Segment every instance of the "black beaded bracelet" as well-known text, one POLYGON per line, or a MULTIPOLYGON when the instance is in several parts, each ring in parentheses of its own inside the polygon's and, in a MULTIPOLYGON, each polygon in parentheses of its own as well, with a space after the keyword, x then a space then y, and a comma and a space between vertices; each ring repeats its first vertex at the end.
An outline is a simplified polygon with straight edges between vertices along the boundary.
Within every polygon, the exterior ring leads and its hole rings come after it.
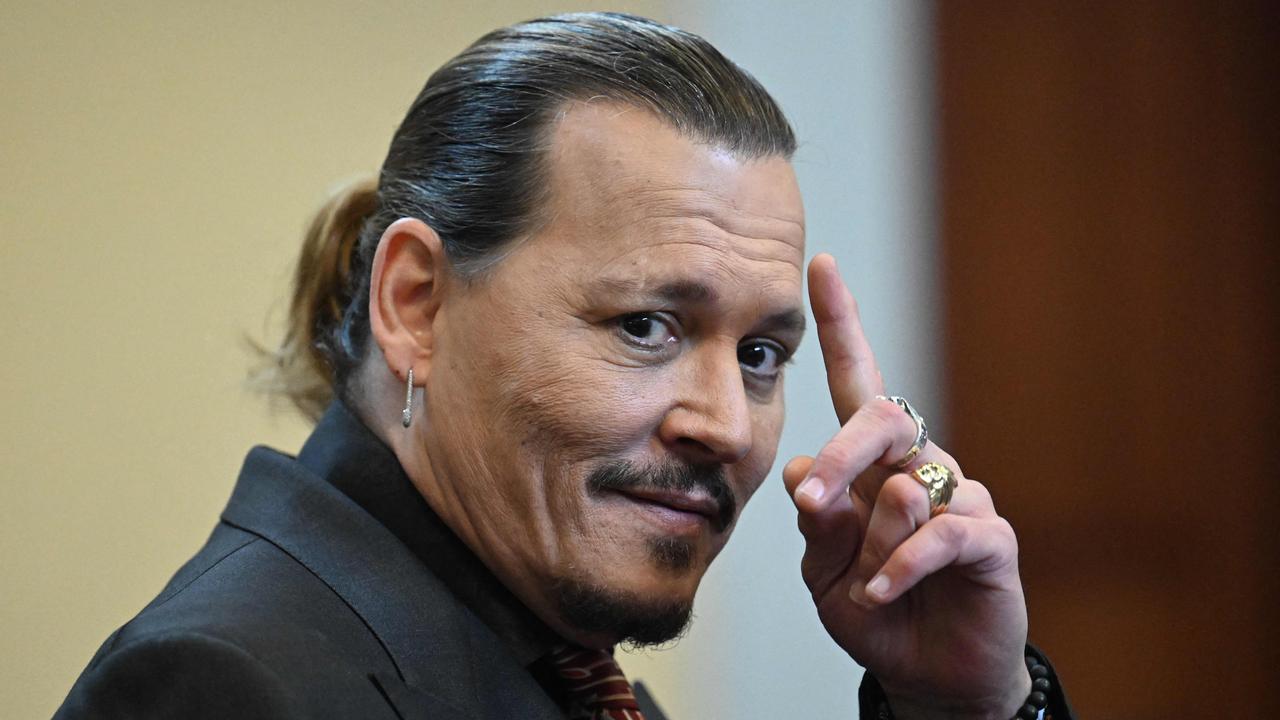
MULTIPOLYGON (((1051 686, 1048 668, 1034 656, 1027 655, 1024 659, 1032 681, 1032 690, 1027 699, 1014 716, 1013 720, 1039 720, 1047 707, 1051 686)), ((875 706, 876 714, 876 720, 894 720, 894 715, 878 683, 874 683, 875 693, 879 694, 880 698, 875 706)))
POLYGON ((1016 714, 1014 720, 1037 720, 1047 705, 1051 686, 1048 669, 1035 657, 1029 655, 1025 657, 1025 662, 1032 680, 1032 690, 1026 701, 1016 714))

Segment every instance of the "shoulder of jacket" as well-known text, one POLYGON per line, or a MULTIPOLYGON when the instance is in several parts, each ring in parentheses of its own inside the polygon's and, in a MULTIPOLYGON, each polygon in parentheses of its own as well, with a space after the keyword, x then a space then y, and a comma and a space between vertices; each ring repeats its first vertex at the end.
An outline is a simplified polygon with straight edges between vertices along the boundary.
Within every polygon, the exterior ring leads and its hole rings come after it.
POLYGON ((116 632, 90 664, 90 670, 109 655, 133 643, 164 638, 200 638, 227 643, 276 666, 290 666, 323 654, 378 664, 383 654, 380 644, 364 622, 330 586, 283 550, 257 535, 236 531, 235 540, 214 548, 212 542, 184 567, 153 602, 116 632))
POLYGON ((299 701, 271 668, 247 649, 224 638, 196 631, 183 631, 139 635, 120 643, 80 678, 55 717, 60 720, 76 718, 150 718, 173 717, 196 718, 230 717, 245 718, 293 718, 302 716, 299 701))

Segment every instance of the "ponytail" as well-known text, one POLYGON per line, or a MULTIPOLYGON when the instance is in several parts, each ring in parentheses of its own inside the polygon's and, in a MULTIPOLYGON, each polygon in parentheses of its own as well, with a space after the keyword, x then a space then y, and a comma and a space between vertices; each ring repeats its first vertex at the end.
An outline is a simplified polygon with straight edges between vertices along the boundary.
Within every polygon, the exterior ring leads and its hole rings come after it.
POLYGON ((344 336, 343 325, 353 298, 367 282, 367 278, 353 277, 353 264, 360 265, 355 256, 365 222, 378 210, 377 179, 363 179, 351 183, 334 193, 316 213, 306 233, 294 274, 292 295, 284 338, 276 350, 255 346, 260 355, 262 366, 251 375, 250 384, 263 392, 288 400, 306 417, 316 421, 335 395, 336 377, 335 339, 344 336))

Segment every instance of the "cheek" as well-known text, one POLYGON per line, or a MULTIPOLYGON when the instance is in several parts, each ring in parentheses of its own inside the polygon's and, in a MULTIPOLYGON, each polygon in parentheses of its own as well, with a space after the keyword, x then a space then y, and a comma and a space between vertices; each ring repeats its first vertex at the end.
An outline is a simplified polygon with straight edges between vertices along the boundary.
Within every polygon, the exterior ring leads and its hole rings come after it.
POLYGON ((555 352, 537 349, 505 357, 495 376, 495 385, 501 389, 504 425, 517 430, 528 449, 536 453, 553 453, 567 456, 563 461, 579 461, 623 454, 648 440, 661 415, 664 400, 651 387, 656 381, 649 373, 617 367, 589 354, 562 348, 555 352))
POLYGON ((758 407, 753 418, 754 425, 752 450, 736 469, 741 480, 742 490, 740 500, 744 503, 748 500, 765 480, 776 458, 785 413, 782 398, 782 389, 780 385, 777 389, 776 400, 758 407))

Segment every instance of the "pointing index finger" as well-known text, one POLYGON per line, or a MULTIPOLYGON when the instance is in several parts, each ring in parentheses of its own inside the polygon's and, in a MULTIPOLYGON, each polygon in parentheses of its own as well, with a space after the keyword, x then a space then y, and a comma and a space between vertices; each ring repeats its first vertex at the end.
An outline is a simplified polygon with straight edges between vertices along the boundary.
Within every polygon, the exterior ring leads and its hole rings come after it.
POLYGON ((823 253, 814 257, 809 266, 808 277, 810 300, 827 374, 827 379, 837 417, 842 426, 864 404, 884 394, 883 381, 861 323, 856 302, 839 275, 835 260, 831 255, 823 253))

